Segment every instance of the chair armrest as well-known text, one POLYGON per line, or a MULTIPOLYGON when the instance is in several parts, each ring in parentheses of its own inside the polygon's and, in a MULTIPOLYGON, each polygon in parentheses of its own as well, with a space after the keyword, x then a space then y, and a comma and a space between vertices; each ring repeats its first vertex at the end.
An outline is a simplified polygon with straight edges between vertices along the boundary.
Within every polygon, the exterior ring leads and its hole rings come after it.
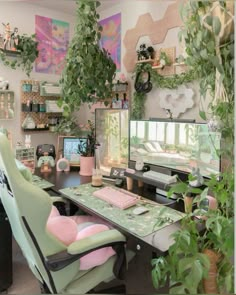
POLYGON ((73 242, 73 243, 68 246, 67 251, 68 253, 73 255, 76 254, 80 254, 87 251, 94 250, 94 248, 102 247, 117 243, 118 242, 126 242, 126 237, 117 230, 115 229, 111 229, 113 230, 109 230, 101 232, 85 238, 81 240, 73 242))
POLYGON ((67 204, 65 203, 69 203, 68 202, 65 198, 56 196, 50 196, 51 198, 50 199, 52 203, 52 204, 56 202, 61 202, 67 204))
POLYGON ((116 229, 105 231, 104 232, 98 233, 90 237, 85 238, 79 241, 74 242, 68 246, 67 250, 45 257, 45 262, 50 271, 56 271, 60 270, 79 259, 89 253, 95 250, 109 246, 113 246, 123 244, 126 242, 126 237, 116 230, 116 229))

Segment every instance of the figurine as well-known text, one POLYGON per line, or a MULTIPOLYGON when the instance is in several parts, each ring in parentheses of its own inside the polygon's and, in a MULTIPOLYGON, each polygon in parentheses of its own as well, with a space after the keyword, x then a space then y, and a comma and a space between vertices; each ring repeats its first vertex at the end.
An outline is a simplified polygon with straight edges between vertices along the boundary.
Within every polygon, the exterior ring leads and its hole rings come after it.
POLYGON ((11 50, 16 50, 18 45, 18 40, 19 42, 18 37, 18 29, 19 28, 15 27, 12 34, 11 35, 11 50))
POLYGON ((8 23, 6 24, 2 23, 5 28, 4 43, 4 50, 8 49, 7 48, 7 44, 10 50, 11 33, 11 31, 10 24, 8 23))
POLYGON ((143 160, 140 156, 140 158, 137 158, 135 166, 135 169, 138 171, 142 171, 144 164, 143 160))
POLYGON ((122 107, 124 109, 128 109, 129 107, 129 103, 126 97, 126 93, 123 94, 122 107))
POLYGON ((190 186, 195 187, 200 187, 202 184, 203 186, 204 180, 201 174, 200 173, 200 169, 198 168, 192 167, 192 171, 191 173, 194 178, 194 180, 190 181, 189 182, 190 186))
POLYGON ((116 93, 116 97, 112 100, 112 108, 117 108, 115 109, 119 108, 122 108, 122 102, 119 97, 119 95, 120 94, 116 93))
POLYGON ((5 78, 1 77, 0 78, 0 89, 3 90, 8 90, 9 86, 9 81, 3 79, 5 78))
POLYGON ((25 146, 26 148, 30 148, 31 146, 31 135, 25 135, 25 146))

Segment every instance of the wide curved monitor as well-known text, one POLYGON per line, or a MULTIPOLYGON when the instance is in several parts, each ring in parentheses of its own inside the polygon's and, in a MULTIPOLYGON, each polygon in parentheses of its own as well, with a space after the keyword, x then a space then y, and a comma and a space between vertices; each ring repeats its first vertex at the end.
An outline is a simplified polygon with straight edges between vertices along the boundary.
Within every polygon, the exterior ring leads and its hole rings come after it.
POLYGON ((191 173, 193 168, 199 168, 201 175, 209 178, 213 174, 218 174, 220 171, 220 156, 217 152, 220 150, 221 134, 218 132, 211 132, 208 128, 208 124, 176 122, 171 122, 147 120, 131 120, 130 123, 129 146, 129 160, 136 162, 138 158, 142 158, 144 163, 159 166, 170 169, 172 171, 178 171, 186 173, 191 173))

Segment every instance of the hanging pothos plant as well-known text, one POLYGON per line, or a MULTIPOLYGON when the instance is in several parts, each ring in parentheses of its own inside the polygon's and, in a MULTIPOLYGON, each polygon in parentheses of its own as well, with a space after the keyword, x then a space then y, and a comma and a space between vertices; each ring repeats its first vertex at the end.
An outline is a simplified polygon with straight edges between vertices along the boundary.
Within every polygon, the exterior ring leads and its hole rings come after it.
POLYGON ((38 51, 37 47, 38 43, 35 40, 35 34, 28 36, 25 34, 17 36, 18 40, 18 44, 16 46, 16 51, 2 50, 0 50, 0 58, 5 66, 11 67, 13 69, 21 68, 27 75, 29 77, 31 72, 32 72, 34 62, 38 56, 38 51))
POLYGON ((107 99, 111 96, 112 88, 112 82, 116 70, 116 66, 111 58, 110 54, 106 50, 101 48, 99 43, 101 36, 102 27, 98 24, 99 16, 95 9, 101 4, 97 1, 93 1, 81 0, 76 2, 77 4, 77 23, 74 36, 69 46, 66 58, 66 64, 60 83, 62 87, 62 95, 59 102, 59 105, 64 106, 64 114, 65 116, 74 111, 79 109, 82 103, 89 103, 97 101, 95 100, 107 99))

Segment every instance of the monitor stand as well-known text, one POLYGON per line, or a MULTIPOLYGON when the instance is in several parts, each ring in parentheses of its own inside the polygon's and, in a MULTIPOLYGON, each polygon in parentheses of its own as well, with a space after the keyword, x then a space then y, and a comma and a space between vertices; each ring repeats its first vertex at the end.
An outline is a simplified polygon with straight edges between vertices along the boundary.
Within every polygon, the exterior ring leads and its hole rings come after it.
MULTIPOLYGON (((168 191, 161 189, 157 187, 156 188, 156 194, 167 197, 167 196, 168 191)), ((169 198, 174 200, 178 199, 178 196, 177 195, 173 193, 170 197, 167 198, 169 198)))

